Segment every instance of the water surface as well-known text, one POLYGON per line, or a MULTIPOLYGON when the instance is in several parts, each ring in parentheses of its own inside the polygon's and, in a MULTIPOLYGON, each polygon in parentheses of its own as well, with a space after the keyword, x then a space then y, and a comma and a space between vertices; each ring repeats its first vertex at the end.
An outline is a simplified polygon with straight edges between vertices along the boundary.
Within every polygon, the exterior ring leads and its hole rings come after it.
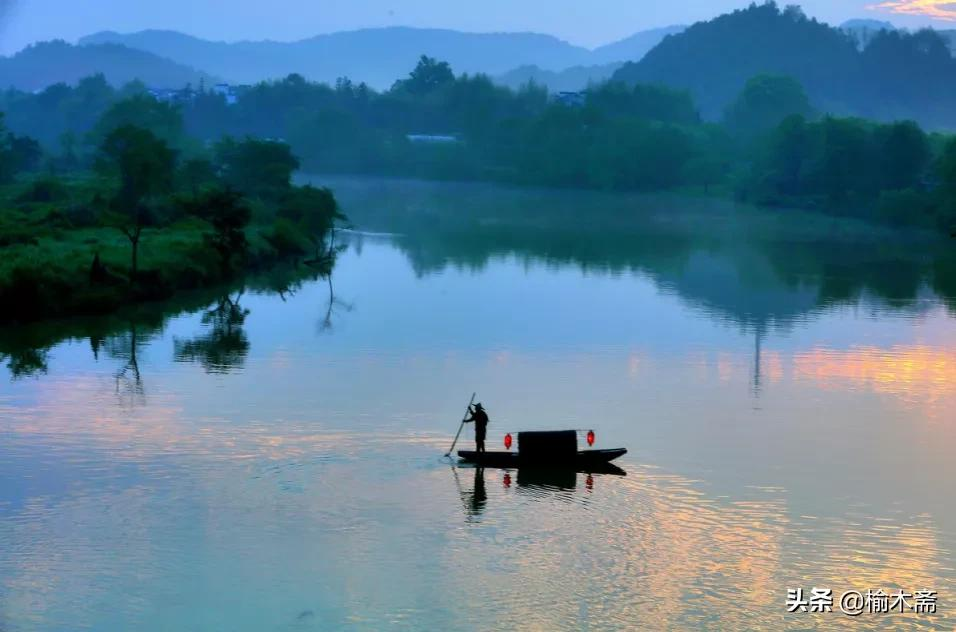
POLYGON ((218 630, 403 629, 840 628, 850 620, 842 613, 786 614, 787 588, 938 590, 937 615, 861 615, 857 626, 951 629, 956 625, 956 504, 952 499, 956 429, 956 269, 951 244, 817 216, 745 209, 717 200, 510 189, 491 186, 326 178, 358 227, 339 238, 345 246, 330 280, 290 273, 110 319, 7 330, 0 337, 0 630, 218 630), (505 431, 553 428, 595 429, 599 447, 628 447, 623 476, 555 475, 458 467, 441 458, 475 389, 492 416, 488 444, 498 446, 505 431))

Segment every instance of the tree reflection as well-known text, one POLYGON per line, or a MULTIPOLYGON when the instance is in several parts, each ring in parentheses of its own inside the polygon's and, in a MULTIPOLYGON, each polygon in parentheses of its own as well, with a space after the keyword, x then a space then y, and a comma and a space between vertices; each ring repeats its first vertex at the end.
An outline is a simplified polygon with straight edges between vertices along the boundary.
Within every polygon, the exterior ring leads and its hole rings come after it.
POLYGON ((250 347, 248 338, 243 328, 244 323, 251 311, 240 306, 241 292, 233 299, 228 295, 221 297, 213 308, 204 312, 202 318, 203 325, 208 328, 208 332, 188 340, 174 339, 174 357, 177 362, 199 362, 208 373, 228 373, 243 366, 250 347))
POLYGON ((139 366, 138 353, 139 348, 145 343, 135 322, 130 322, 128 332, 111 338, 107 341, 107 349, 110 356, 127 360, 115 374, 116 392, 121 404, 129 407, 142 406, 146 404, 145 390, 139 366))
POLYGON ((327 273, 328 295, 328 300, 325 315, 319 324, 318 328, 320 332, 330 332, 333 328, 333 317, 337 310, 340 310, 348 313, 354 309, 354 304, 346 302, 336 297, 333 284, 332 274, 331 270, 327 273))
POLYGON ((48 350, 44 348, 33 348, 27 347, 14 350, 8 353, 0 353, 0 361, 5 361, 10 372, 12 379, 16 380, 28 377, 37 377, 48 372, 48 350))
MULTIPOLYGON (((140 372, 139 353, 170 320, 184 314, 202 313, 202 321, 207 330, 203 335, 185 340, 174 340, 174 359, 185 362, 199 362, 211 373, 227 372, 242 365, 248 352, 249 342, 242 326, 249 312, 239 305, 243 290, 233 297, 228 293, 237 289, 233 287, 186 293, 163 302, 128 306, 115 315, 39 322, 20 326, 0 328, 0 364, 4 365, 13 380, 48 374, 52 348, 67 339, 88 340, 92 358, 98 362, 103 355, 126 361, 115 374, 118 393, 123 393, 128 403, 135 405, 145 400, 142 376, 140 372)), ((277 295, 284 300, 293 297, 306 281, 319 281, 329 270, 326 266, 318 269, 300 266, 276 266, 266 273, 245 279, 243 284, 259 292, 277 295)), ((335 300, 336 307, 346 305, 335 300)))

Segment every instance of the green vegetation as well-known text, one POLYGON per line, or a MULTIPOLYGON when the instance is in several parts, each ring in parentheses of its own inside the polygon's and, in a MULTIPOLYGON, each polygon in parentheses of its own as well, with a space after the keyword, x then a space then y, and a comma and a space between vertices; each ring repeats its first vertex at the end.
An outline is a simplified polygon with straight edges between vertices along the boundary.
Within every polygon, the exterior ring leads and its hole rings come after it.
POLYGON ((884 221, 897 225, 916 225, 931 228, 949 229, 956 221, 953 211, 953 179, 956 175, 949 167, 949 157, 956 152, 956 139, 928 136, 913 122, 878 124, 860 120, 827 117, 811 122, 798 114, 784 120, 766 136, 748 174, 739 187, 740 196, 763 204, 804 206, 884 221))
POLYGON ((928 29, 912 32, 879 29, 861 43, 853 34, 806 17, 798 6, 790 5, 782 9, 772 2, 765 2, 697 24, 664 40, 639 61, 627 63, 612 78, 627 83, 661 83, 690 92, 706 118, 717 121, 753 76, 767 73, 792 77, 805 87, 810 100, 818 109, 837 115, 863 117, 885 122, 900 119, 912 119, 931 129, 956 129, 956 85, 952 80, 956 66, 944 34, 928 29))
POLYGON ((330 190, 292 186, 290 176, 298 163, 284 143, 225 139, 208 155, 173 149, 195 145, 182 136, 178 110, 158 106, 155 102, 137 96, 109 107, 87 136, 97 143, 94 153, 77 164, 91 167, 57 175, 30 173, 30 165, 17 152, 19 138, 1 131, 0 162, 9 182, 0 189, 0 281, 0 322, 22 322, 69 315, 108 313, 139 301, 168 298, 180 290, 215 286, 230 281, 245 272, 313 251, 310 262, 315 270, 329 270, 334 250, 325 243, 337 220, 344 219, 330 190))
MULTIPOLYGON (((326 240, 341 215, 331 190, 291 186, 294 172, 361 173, 621 191, 699 190, 784 209, 799 207, 896 226, 910 226, 952 232, 956 227, 956 137, 925 132, 912 121, 880 122, 836 116, 830 102, 816 100, 820 85, 805 90, 799 74, 756 74, 740 81, 739 94, 727 100, 720 123, 704 120, 690 92, 652 84, 613 81, 591 86, 585 93, 554 96, 530 82, 516 91, 495 85, 486 76, 455 75, 449 64, 423 55, 414 70, 383 93, 342 78, 333 86, 309 82, 297 75, 247 88, 235 104, 201 86, 176 105, 157 101, 135 82, 117 91, 99 75, 31 94, 10 90, 0 99, 0 249, 0 297, 7 306, 2 320, 23 320, 80 312, 109 311, 125 303, 167 296, 179 288, 208 286, 283 257, 306 257, 318 266, 328 262, 332 251, 326 240)), ((764 4, 688 30, 694 38, 734 32, 739 22, 787 24, 792 36, 817 34, 842 51, 844 44, 827 27, 808 20, 798 11, 764 4)), ((853 55, 907 55, 913 34, 877 35, 861 50, 849 41, 853 55)), ((667 39, 649 58, 682 42, 682 35, 667 39)), ((936 50, 930 35, 919 35, 922 48, 936 50)))
MULTIPOLYGON (((231 107, 221 95, 202 90, 178 107, 153 100, 139 84, 113 91, 100 76, 86 79, 75 87, 55 86, 35 96, 8 92, 3 99, 19 134, 36 133, 47 154, 44 166, 56 173, 103 163, 104 142, 119 128, 145 129, 177 154, 179 164, 168 187, 195 196, 216 182, 272 206, 281 203, 292 172, 369 173, 442 179, 485 180, 548 186, 648 191, 693 187, 709 192, 713 188, 764 204, 805 207, 904 224, 950 228, 955 221, 944 160, 949 139, 942 135, 928 135, 912 122, 877 123, 822 114, 795 78, 778 75, 757 75, 746 81, 719 124, 703 121, 690 94, 661 86, 612 82, 597 85, 567 103, 531 83, 516 91, 496 86, 486 76, 455 76, 448 64, 423 56, 409 75, 382 94, 342 78, 334 87, 308 82, 298 75, 252 87, 231 107), (282 140, 235 141, 235 136, 282 140), (28 112, 50 113, 42 123, 28 112)), ((288 218, 281 218, 269 238, 291 247, 288 218)), ((749 10, 799 22, 805 18, 766 6, 749 10)), ((136 247, 135 225, 149 226, 150 218, 135 216, 129 238, 136 247)), ((145 206, 125 198, 125 212, 145 206)))

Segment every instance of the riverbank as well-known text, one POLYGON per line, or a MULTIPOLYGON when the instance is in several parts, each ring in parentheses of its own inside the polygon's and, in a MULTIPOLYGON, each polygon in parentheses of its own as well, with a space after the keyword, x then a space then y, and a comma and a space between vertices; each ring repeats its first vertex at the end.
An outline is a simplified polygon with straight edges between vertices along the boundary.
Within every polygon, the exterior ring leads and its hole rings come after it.
MULTIPOLYGON (((136 273, 131 272, 131 240, 119 229, 103 224, 101 183, 90 177, 75 177, 67 180, 31 179, 0 187, 0 309, 0 326, 77 316, 110 314, 139 303, 168 299, 181 292, 220 286, 247 275, 303 258, 310 252, 309 237, 292 222, 277 219, 277 205, 257 200, 246 201, 251 210, 248 224, 238 227, 232 237, 243 243, 225 267, 213 223, 185 211, 183 199, 164 200, 167 222, 143 229, 138 239, 136 273)), ((328 254, 312 263, 314 272, 328 272, 332 258, 328 254)))

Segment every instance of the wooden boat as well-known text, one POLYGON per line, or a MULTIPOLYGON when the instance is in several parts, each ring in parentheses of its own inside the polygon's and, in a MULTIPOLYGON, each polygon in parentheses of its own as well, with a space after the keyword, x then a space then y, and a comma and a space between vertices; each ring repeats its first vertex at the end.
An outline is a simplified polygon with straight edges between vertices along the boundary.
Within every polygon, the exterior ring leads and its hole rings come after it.
POLYGON ((597 468, 606 467, 614 460, 626 454, 627 450, 623 448, 602 450, 588 450, 578 451, 573 454, 556 454, 549 456, 544 454, 524 455, 520 452, 491 452, 459 451, 458 456, 466 462, 481 466, 503 468, 515 468, 532 466, 541 467, 574 469, 578 471, 591 471, 598 472, 597 468))

